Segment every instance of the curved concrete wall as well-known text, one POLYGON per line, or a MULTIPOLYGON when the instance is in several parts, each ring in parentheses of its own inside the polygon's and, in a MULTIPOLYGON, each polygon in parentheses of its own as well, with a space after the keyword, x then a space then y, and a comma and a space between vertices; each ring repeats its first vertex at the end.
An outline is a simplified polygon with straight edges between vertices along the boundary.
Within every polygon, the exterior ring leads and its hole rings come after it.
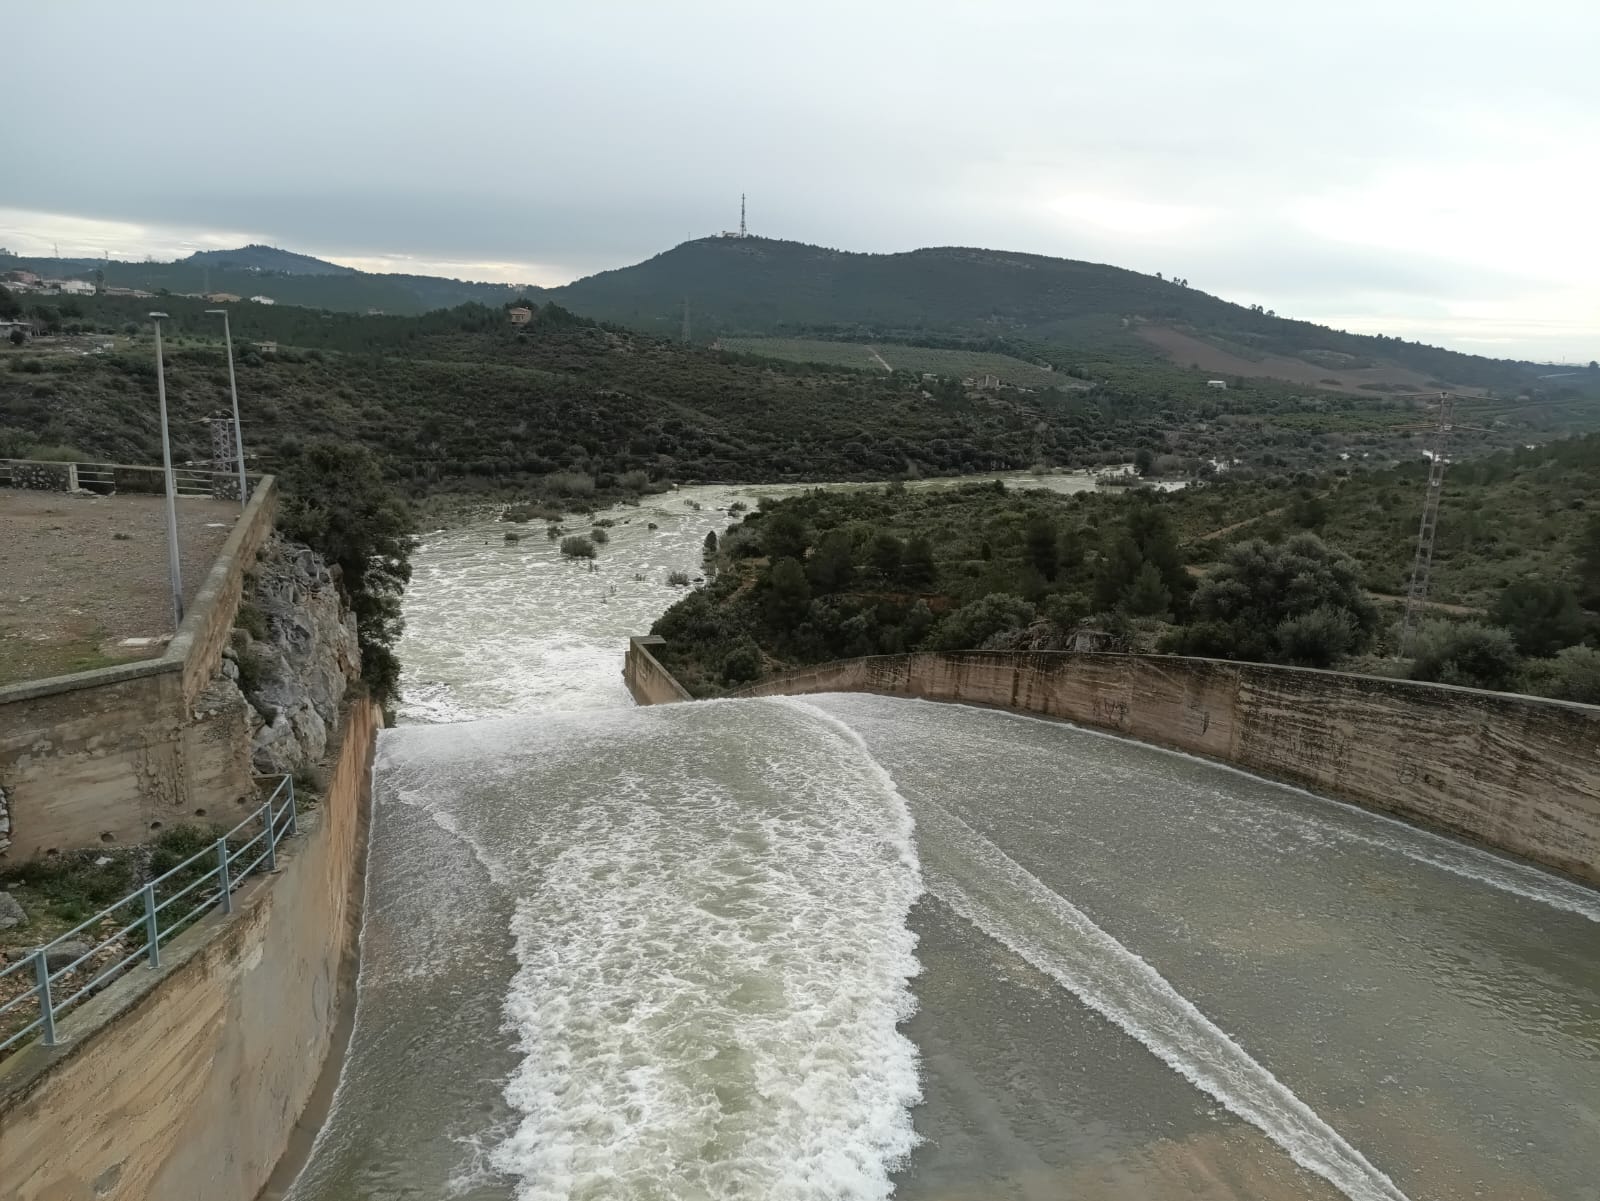
POLYGON ((875 657, 835 662, 780 675, 735 693, 740 696, 859 691, 1004 708, 1061 719, 1204 756, 1488 844, 1600 886, 1600 707, 1334 672, 1179 657, 1057 653, 954 652, 875 657))
POLYGON ((158 972, 137 968, 61 1023, 62 1047, 33 1046, 0 1065, 0 1178, 6 1198, 20 1201, 252 1201, 283 1154, 333 1044, 336 1019, 355 941, 366 840, 372 747, 382 712, 365 700, 349 709, 326 795, 319 808, 301 817, 300 835, 281 844, 278 874, 258 878, 236 894, 234 916, 209 918, 173 941, 158 972))

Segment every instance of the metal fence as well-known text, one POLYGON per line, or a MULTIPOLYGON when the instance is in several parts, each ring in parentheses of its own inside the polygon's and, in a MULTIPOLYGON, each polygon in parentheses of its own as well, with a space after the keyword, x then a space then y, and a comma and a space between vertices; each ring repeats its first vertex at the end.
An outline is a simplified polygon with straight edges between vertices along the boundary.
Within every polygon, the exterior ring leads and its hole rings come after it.
POLYGON ((13 1009, 36 1004, 38 1016, 0 1041, 0 1053, 38 1032, 45 1046, 57 1045, 57 1021, 64 1013, 143 961, 151 970, 160 967, 163 945, 210 911, 232 913, 232 894, 252 872, 275 869, 278 844, 296 833, 297 812, 292 777, 284 776, 262 806, 207 847, 57 938, 0 971, 0 985, 10 976, 33 980, 30 987, 0 1005, 0 1023, 13 1009), (118 923, 120 928, 64 963, 63 949, 109 921, 118 923), (259 829, 246 838, 248 828, 259 823, 259 829), (57 994, 75 986, 75 990, 58 999, 57 994), (79 984, 79 974, 90 977, 79 984), (253 855, 243 867, 236 866, 253 855))
MULTIPOLYGON (((160 494, 165 492, 165 475, 163 467, 96 462, 65 462, 0 458, 0 486, 32 490, 57 491, 83 490, 108 495, 120 492, 160 494)), ((173 470, 175 492, 178 496, 216 498, 224 496, 236 499, 238 491, 236 471, 175 464, 173 470)), ((259 476, 248 477, 252 485, 259 476)))

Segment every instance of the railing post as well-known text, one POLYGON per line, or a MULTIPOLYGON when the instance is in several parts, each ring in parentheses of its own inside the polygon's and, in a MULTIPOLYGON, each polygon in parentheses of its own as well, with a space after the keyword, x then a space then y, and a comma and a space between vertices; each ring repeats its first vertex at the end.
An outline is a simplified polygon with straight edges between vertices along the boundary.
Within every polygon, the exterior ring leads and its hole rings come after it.
POLYGON ((226 838, 219 838, 216 843, 220 890, 220 909, 223 914, 231 914, 232 910, 231 891, 229 875, 228 852, 226 838))
POLYGON ((271 872, 276 871, 275 834, 275 823, 271 798, 263 806, 262 810, 267 847, 267 870, 271 872))
POLYGON ((159 930, 156 902, 153 884, 146 884, 142 890, 147 946, 147 955, 149 967, 153 969, 160 967, 159 930))
POLYGON ((53 1046, 57 1044, 50 985, 50 978, 45 949, 41 947, 34 953, 36 982, 36 990, 41 1012, 43 1041, 44 1046, 53 1046))
POLYGON ((288 804, 290 816, 287 833, 290 837, 297 833, 297 806, 294 787, 293 776, 285 777, 288 790, 288 804))

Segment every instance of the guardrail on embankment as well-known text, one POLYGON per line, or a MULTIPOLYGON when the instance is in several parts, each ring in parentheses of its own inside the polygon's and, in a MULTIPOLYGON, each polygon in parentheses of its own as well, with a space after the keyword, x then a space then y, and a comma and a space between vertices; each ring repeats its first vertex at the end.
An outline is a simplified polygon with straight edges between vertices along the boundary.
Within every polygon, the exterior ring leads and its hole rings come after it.
POLYGON ((8 978, 31 978, 31 986, 0 1004, 0 1033, 9 1025, 6 1015, 36 1004, 38 1016, 0 1040, 0 1054, 37 1033, 45 1046, 57 1046, 56 1021, 70 1009, 113 982, 142 960, 151 970, 160 968, 162 945, 212 910, 225 915, 232 913, 232 895, 254 871, 276 871, 277 848, 283 839, 296 834, 297 810, 292 777, 284 776, 260 808, 205 848, 83 922, 0 971, 0 995, 4 995, 8 978), (121 923, 114 932, 85 949, 82 937, 102 930, 107 922, 121 923), (197 894, 199 899, 176 917, 174 906, 197 894), (76 990, 58 999, 57 988, 76 985, 76 990), (259 822, 260 830, 244 839, 247 828, 259 822), (241 868, 236 865, 254 851, 256 856, 241 868), (78 985, 77 977, 92 972, 90 978, 78 985))

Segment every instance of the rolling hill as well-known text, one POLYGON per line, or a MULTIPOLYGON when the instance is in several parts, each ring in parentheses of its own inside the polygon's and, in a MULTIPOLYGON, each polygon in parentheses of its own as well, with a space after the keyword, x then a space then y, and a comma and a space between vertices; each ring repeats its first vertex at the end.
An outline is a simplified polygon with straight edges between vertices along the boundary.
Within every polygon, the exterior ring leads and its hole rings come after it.
POLYGON ((1175 281, 1101 264, 974 248, 939 247, 894 254, 861 254, 762 238, 712 238, 690 241, 637 265, 596 274, 547 293, 557 303, 586 315, 664 334, 677 330, 687 298, 697 338, 767 336, 921 344, 996 351, 1058 367, 1103 362, 1156 363, 1231 376, 1271 377, 1330 391, 1408 393, 1453 389, 1514 391, 1530 386, 1539 373, 1532 364, 1468 355, 1382 336, 1356 335, 1238 305, 1175 281))

